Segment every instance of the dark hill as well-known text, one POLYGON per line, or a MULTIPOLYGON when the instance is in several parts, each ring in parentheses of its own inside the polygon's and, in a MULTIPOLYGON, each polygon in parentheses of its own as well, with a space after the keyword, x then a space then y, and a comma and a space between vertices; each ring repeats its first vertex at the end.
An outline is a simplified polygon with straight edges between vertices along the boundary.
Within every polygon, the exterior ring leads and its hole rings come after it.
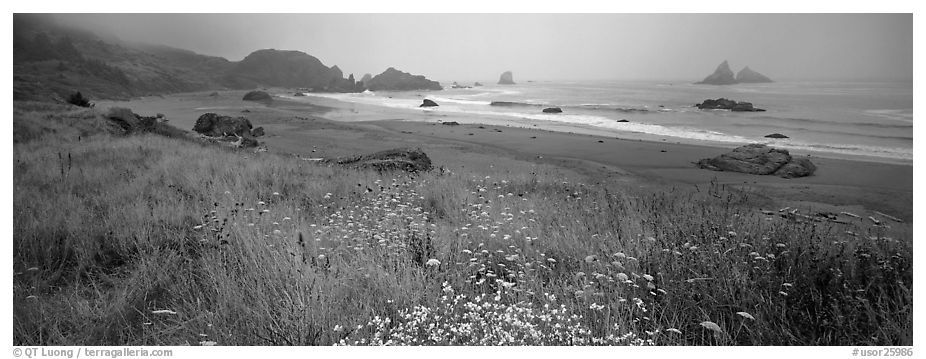
POLYGON ((122 99, 140 96, 228 88, 249 89, 261 86, 311 88, 315 91, 349 92, 362 91, 362 86, 349 79, 343 78, 343 73, 336 66, 329 68, 316 58, 298 51, 261 50, 253 53, 240 62, 232 62, 220 57, 202 55, 191 51, 156 45, 131 43, 102 37, 87 31, 59 26, 50 17, 42 15, 13 14, 13 100, 61 101, 78 90, 93 100, 102 98, 122 99))
POLYGON ((373 91, 385 90, 390 91, 433 90, 441 90, 443 89, 437 81, 428 80, 425 76, 412 74, 400 71, 391 67, 382 73, 373 77, 367 84, 368 88, 373 91))
POLYGON ((329 68, 315 57, 299 51, 289 51, 268 49, 253 52, 231 68, 224 77, 225 84, 234 88, 252 88, 260 86, 288 87, 293 88, 307 88, 311 91, 350 92, 363 90, 355 82, 344 78, 341 70, 336 66, 329 68))

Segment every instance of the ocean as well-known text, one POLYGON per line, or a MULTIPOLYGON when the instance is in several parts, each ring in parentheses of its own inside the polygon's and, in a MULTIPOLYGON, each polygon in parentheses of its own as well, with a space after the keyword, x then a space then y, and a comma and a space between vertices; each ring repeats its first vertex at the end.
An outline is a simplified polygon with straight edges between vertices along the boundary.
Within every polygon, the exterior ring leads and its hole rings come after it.
POLYGON ((582 82, 530 82, 513 85, 489 85, 471 88, 436 91, 387 92, 352 94, 307 94, 353 103, 400 109, 413 113, 438 114, 451 117, 501 119, 558 130, 580 129, 584 132, 604 135, 637 134, 647 139, 689 143, 728 146, 749 143, 766 143, 798 153, 811 153, 836 157, 856 157, 912 164, 913 126, 913 99, 912 82, 783 82, 726 86, 699 85, 677 82, 586 81, 582 82), (732 112, 724 110, 700 110, 693 106, 701 101, 720 97, 752 103, 766 112, 732 112), (434 100, 440 107, 418 108, 424 98, 434 100), (544 107, 560 107, 564 112, 556 114, 541 113, 544 107), (788 139, 772 139, 763 136, 774 133, 786 135, 788 139), (508 102, 503 106, 492 105, 492 102, 508 102))

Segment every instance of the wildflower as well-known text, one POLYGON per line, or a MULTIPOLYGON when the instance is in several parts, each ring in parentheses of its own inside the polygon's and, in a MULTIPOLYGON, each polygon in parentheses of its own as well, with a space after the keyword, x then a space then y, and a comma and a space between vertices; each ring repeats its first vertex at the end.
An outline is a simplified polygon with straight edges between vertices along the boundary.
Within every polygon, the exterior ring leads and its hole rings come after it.
POLYGON ((784 292, 785 291, 780 291, 779 294, 783 296, 788 296, 788 293, 784 292))
POLYGON ((584 258, 586 263, 591 263, 597 260, 597 256, 595 255, 590 255, 584 258))
POLYGON ((614 254, 615 257, 623 259, 627 257, 626 256, 625 254, 621 252, 618 252, 614 254))
POLYGON ((201 225, 196 225, 198 226, 194 226, 193 229, 196 230, 202 229, 204 227, 201 225))
POLYGON ((668 332, 670 332, 678 334, 682 334, 683 333, 679 330, 675 328, 669 328, 665 330, 668 332))
POLYGON ((156 310, 152 311, 152 314, 168 314, 175 315, 178 313, 176 312, 171 310, 165 309, 161 309, 163 310, 156 310))
POLYGON ((264 201, 260 201, 259 200, 258 205, 265 205, 265 202, 264 201))
POLYGON ((753 320, 755 320, 755 318, 750 314, 746 312, 744 312, 740 311, 742 312, 737 312, 736 314, 748 319, 753 320))
POLYGON ((431 266, 438 266, 442 263, 438 260, 436 259, 431 258, 433 259, 429 259, 426 263, 426 265, 431 266))
POLYGON ((552 258, 547 258, 547 261, 551 263, 556 263, 556 260, 552 258))
POLYGON ((643 277, 645 279, 648 281, 653 281, 654 279, 651 275, 647 274, 644 274, 643 277))
POLYGON ((278 192, 273 192, 273 195, 276 196, 280 196, 280 193, 278 192))
POLYGON ((625 273, 621 272, 616 275, 619 280, 622 281, 626 281, 629 279, 627 275, 625 273))
POLYGON ((202 346, 213 346, 217 345, 217 342, 213 341, 202 341, 198 343, 202 346))
POLYGON ((721 333, 723 332, 721 328, 715 323, 710 321, 705 321, 700 323, 701 326, 705 328, 713 331, 717 333, 721 333))

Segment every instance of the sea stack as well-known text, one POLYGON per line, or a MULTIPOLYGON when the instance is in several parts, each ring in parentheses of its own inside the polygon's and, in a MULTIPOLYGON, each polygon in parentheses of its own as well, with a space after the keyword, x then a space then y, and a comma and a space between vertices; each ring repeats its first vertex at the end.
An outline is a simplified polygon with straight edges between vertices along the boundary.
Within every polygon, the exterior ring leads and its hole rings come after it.
POLYGON ((372 79, 372 75, 370 73, 366 73, 361 77, 360 82, 364 87, 369 87, 370 80, 372 79))
POLYGON ((506 71, 501 74, 498 84, 505 85, 514 85, 515 83, 513 80, 513 75, 511 71, 506 71))
POLYGON ((376 91, 384 90, 389 91, 402 91, 425 90, 444 90, 437 81, 428 80, 425 76, 412 74, 400 71, 391 67, 382 73, 373 77, 367 82, 364 83, 370 91, 376 91))
POLYGON ((735 80, 739 83, 769 83, 773 82, 771 79, 764 75, 753 70, 747 66, 739 71, 736 76, 735 80))
POLYGON ((730 68, 728 63, 725 59, 715 70, 714 73, 708 76, 702 81, 695 84, 724 85, 736 84, 737 82, 733 72, 730 68))

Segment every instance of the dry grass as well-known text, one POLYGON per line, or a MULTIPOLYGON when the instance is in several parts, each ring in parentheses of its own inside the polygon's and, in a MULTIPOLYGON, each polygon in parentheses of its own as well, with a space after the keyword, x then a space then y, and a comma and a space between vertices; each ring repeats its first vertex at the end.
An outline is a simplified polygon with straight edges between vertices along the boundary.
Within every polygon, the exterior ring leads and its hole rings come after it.
POLYGON ((217 343, 221 345, 442 344, 835 345, 912 345, 912 247, 909 233, 890 233, 862 222, 850 226, 766 218, 756 209, 749 195, 719 187, 651 192, 609 189, 562 181, 553 167, 533 174, 471 173, 429 173, 413 176, 334 168, 265 153, 240 152, 152 134, 129 136, 108 135, 105 123, 95 111, 19 103, 14 110, 14 345, 140 345, 217 343))

